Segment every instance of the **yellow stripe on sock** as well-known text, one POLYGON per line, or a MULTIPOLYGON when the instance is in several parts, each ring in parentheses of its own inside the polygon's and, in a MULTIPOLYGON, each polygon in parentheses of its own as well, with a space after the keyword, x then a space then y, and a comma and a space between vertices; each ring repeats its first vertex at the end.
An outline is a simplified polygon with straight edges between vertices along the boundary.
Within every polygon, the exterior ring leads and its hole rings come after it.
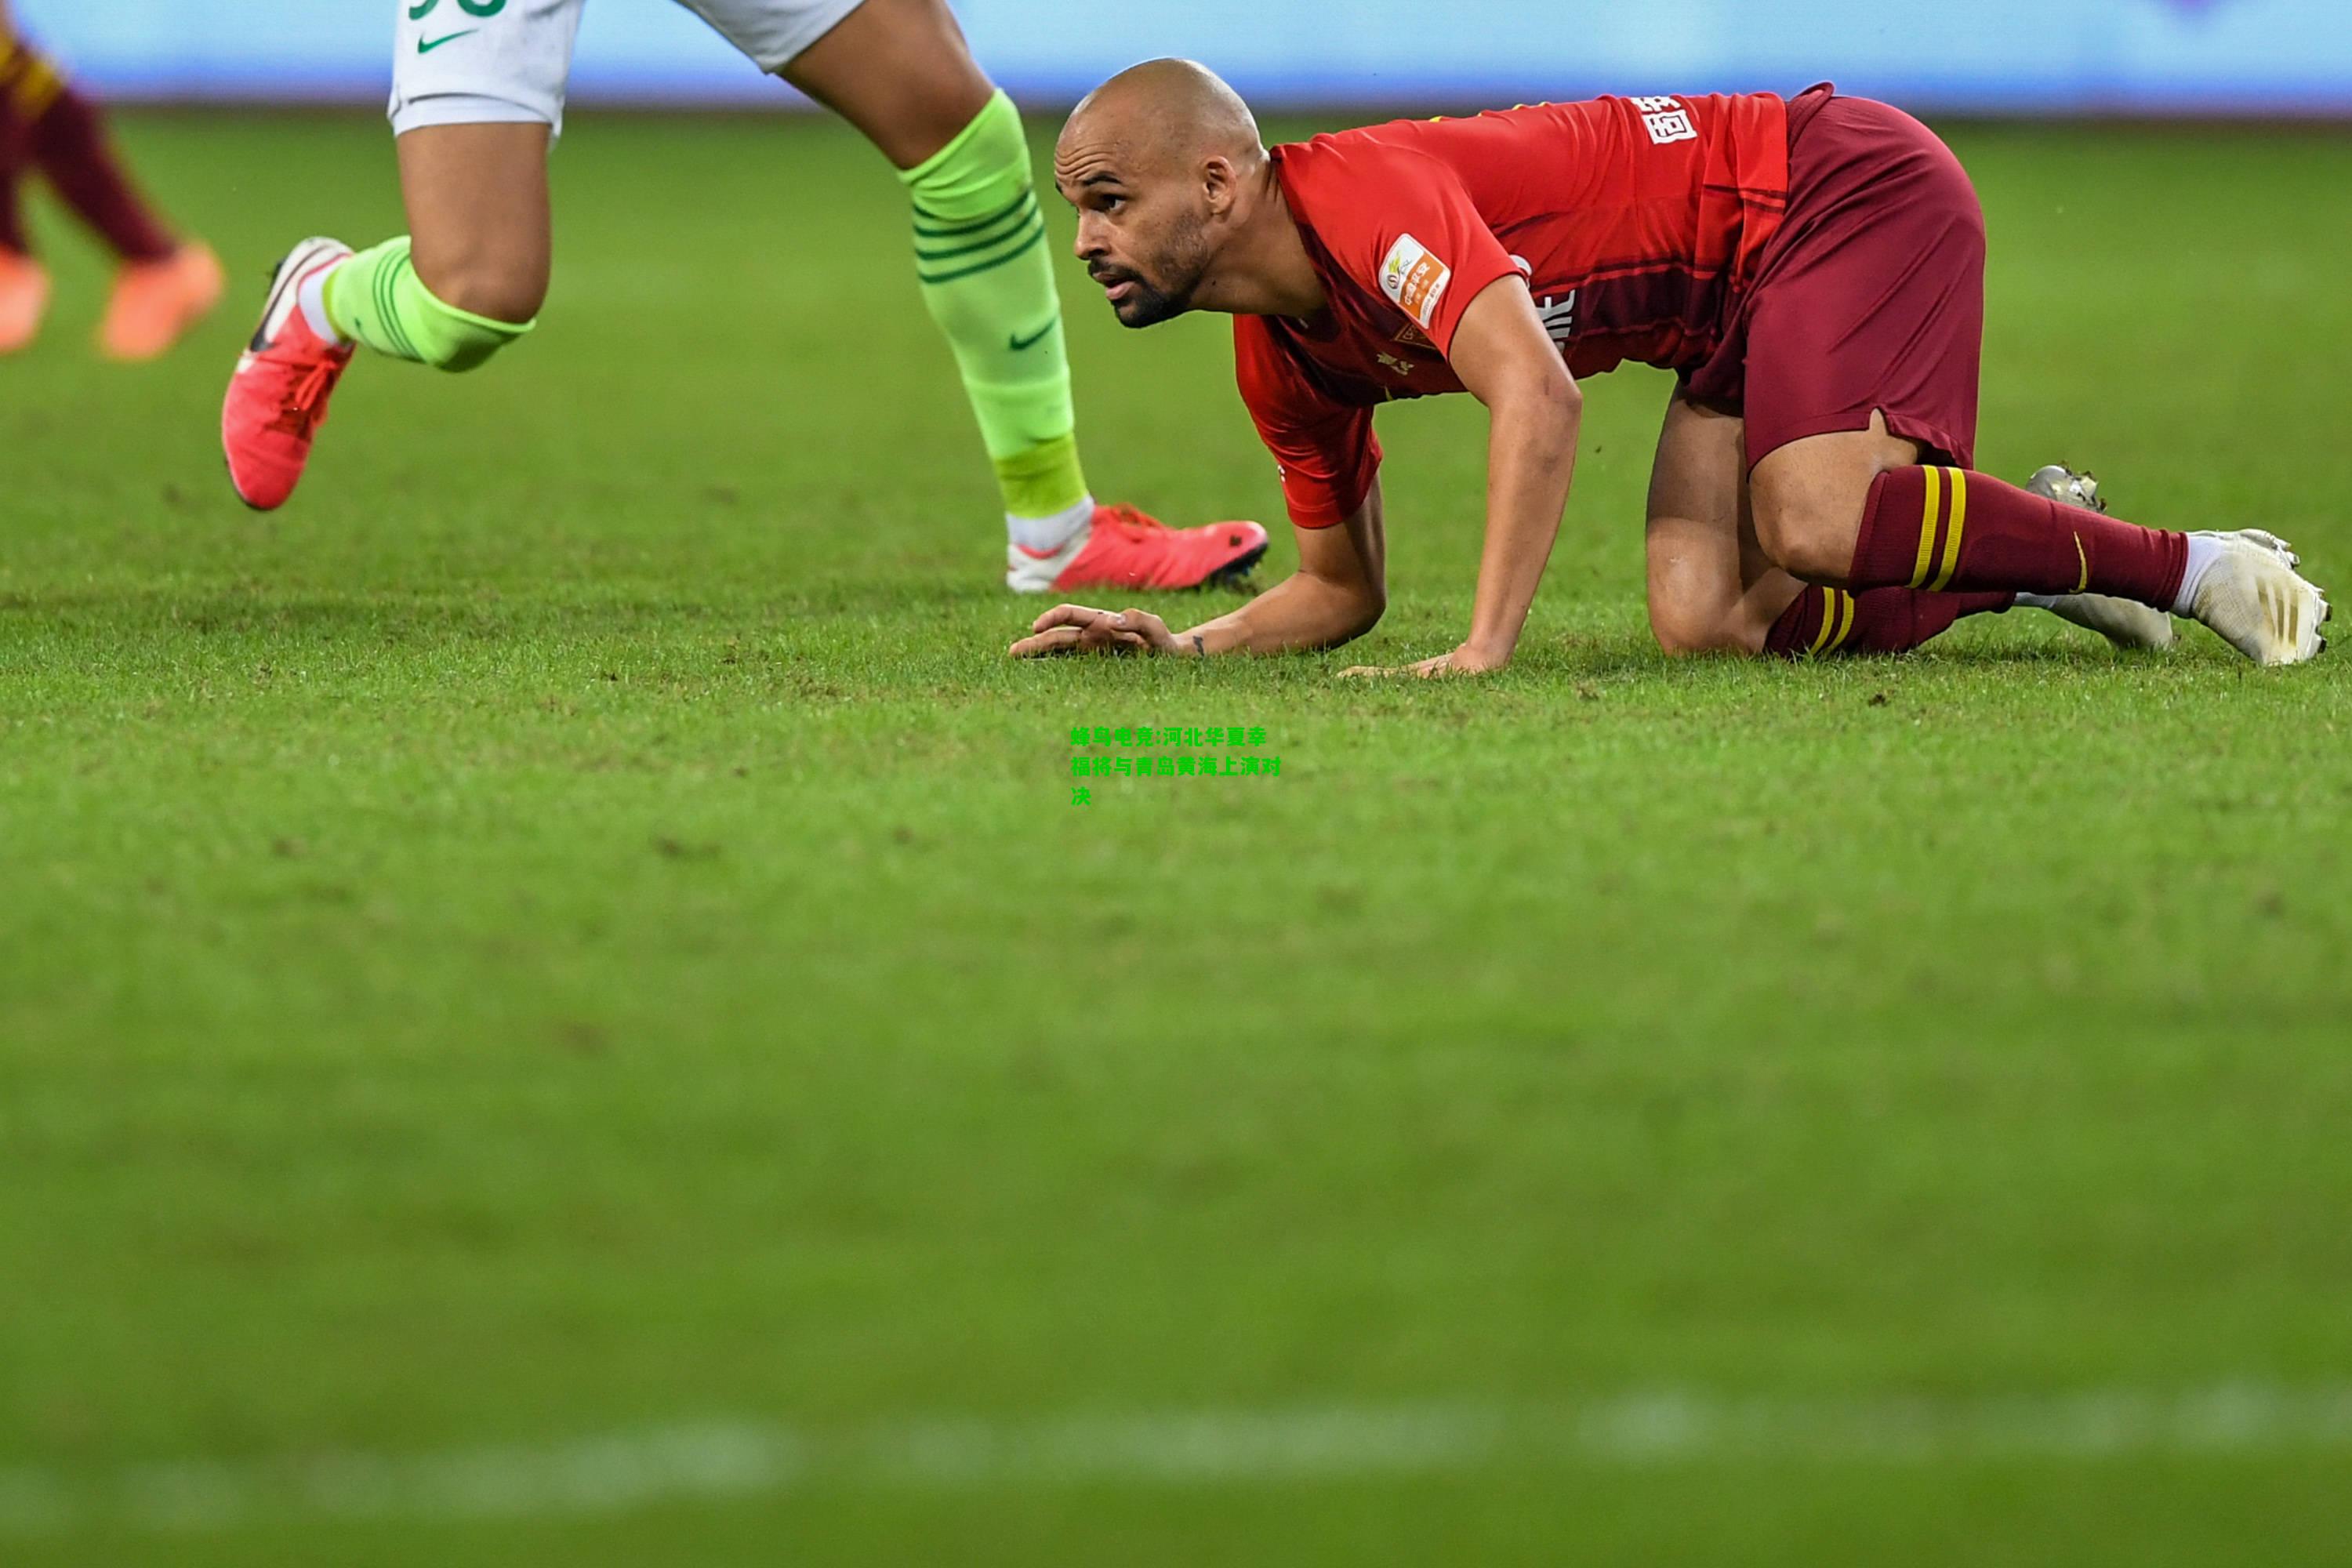
POLYGON ((1823 596, 1821 626, 1809 651, 1811 655, 1819 655, 1824 650, 1833 633, 1838 616, 1838 594, 1836 590, 1825 587, 1818 590, 1823 596))
POLYGON ((1925 503, 1915 574, 1909 584, 1915 590, 1926 584, 1931 567, 1941 495, 1939 468, 1929 467, 1925 468, 1925 503))
POLYGON ((1941 592, 1951 580, 1957 568, 1967 511, 1966 471, 1954 467, 1948 470, 1952 487, 1951 511, 1939 574, 1929 591, 1941 592))
POLYGON ((1840 616, 1839 629, 1829 644, 1829 651, 1837 652, 1854 629, 1856 606, 1853 595, 1836 590, 1830 590, 1836 604, 1833 607, 1840 616))

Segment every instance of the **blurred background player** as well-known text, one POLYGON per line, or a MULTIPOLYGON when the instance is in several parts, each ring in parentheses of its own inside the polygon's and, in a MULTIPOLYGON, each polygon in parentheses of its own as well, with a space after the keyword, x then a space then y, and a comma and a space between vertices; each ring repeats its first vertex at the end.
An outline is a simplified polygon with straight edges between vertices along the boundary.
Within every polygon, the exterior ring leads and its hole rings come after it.
MULTIPOLYGON (((1006 584, 1024 592, 1097 584, 1181 589, 1243 574, 1266 549, 1265 530, 1245 521, 1173 531, 1129 508, 1096 505, 1080 468, 1060 310, 1020 116, 976 65, 942 0, 682 0, 754 61, 846 119, 896 166, 910 197, 917 271, 926 306, 950 342, 1002 494, 1008 531, 1006 584)), ((453 372, 475 368, 532 329, 552 266, 546 157, 558 132, 582 0, 416 0, 400 5, 392 116, 410 234, 356 254, 337 239, 315 238, 297 246, 278 266, 260 325, 228 388, 222 428, 233 484, 250 507, 278 507, 297 486, 334 384, 358 346, 453 372)))
POLYGON ((26 348, 39 331, 49 298, 48 276, 33 256, 20 200, 23 179, 37 169, 68 206, 113 249, 120 265, 98 340, 100 351, 114 359, 138 361, 160 356, 218 302, 223 288, 222 269, 208 247, 176 239, 142 198, 110 147, 97 107, 16 31, 5 0, 0 0, 0 355, 26 348))

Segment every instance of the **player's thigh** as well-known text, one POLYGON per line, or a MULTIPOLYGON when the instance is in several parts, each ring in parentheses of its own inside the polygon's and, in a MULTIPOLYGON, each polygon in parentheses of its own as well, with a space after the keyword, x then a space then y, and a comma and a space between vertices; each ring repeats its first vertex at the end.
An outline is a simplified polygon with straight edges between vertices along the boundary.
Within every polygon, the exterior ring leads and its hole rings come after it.
POLYGON ((392 118, 417 276, 443 301, 498 320, 526 321, 535 314, 548 282, 551 246, 546 166, 548 149, 559 131, 583 0, 395 0, 396 27, 392 118))
POLYGON ((1980 205, 1957 158, 1922 125, 1899 110, 1864 100, 1836 99, 1824 107, 1792 152, 1790 245, 1772 255, 1754 289, 1745 329, 1743 394, 1758 531, 1776 563, 1811 580, 1837 583, 1849 568, 1870 484, 1879 472, 1917 461, 1929 449, 1967 467, 1974 447, 1984 305, 1985 227, 1980 205))
POLYGON ((722 13, 773 13, 778 32, 792 34, 792 40, 762 46, 768 55, 789 46, 792 51, 772 66, 752 47, 745 52, 850 122, 899 169, 914 168, 941 150, 980 113, 995 89, 972 58, 958 24, 944 0, 685 0, 742 45, 744 41, 722 13), (805 13, 796 27, 788 13, 805 13), (823 31, 802 38, 819 21, 823 31))
POLYGON ((1772 568, 1755 540, 1748 502, 1742 419, 1677 396, 1669 405, 1652 472, 1645 532, 1646 592, 1651 625, 1661 647, 1670 653, 1761 650, 1767 631, 1801 586, 1772 568))

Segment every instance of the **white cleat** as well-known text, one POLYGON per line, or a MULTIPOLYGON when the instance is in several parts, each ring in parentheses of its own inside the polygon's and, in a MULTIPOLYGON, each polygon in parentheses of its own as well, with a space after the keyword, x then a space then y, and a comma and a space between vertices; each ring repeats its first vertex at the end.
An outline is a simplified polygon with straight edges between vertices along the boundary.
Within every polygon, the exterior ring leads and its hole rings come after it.
MULTIPOLYGON (((2165 650, 2174 647, 2179 640, 2169 614, 2135 601, 2102 595, 2079 593, 2034 601, 2060 618, 2101 635, 2117 648, 2131 650, 2165 650)), ((2059 503, 2103 513, 2107 510, 2095 476, 2086 472, 2078 473, 2062 465, 2048 465, 2035 471, 2025 487, 2029 491, 2059 503)))
POLYGON ((2333 613, 2324 592, 2295 571, 2300 560, 2284 542, 2264 531, 2249 530, 2237 532, 2202 532, 2191 536, 2218 545, 2221 553, 2207 568, 2196 588, 2190 612, 2195 618, 2256 663, 2267 667, 2295 665, 2313 659, 2326 645, 2321 628, 2333 613))
POLYGON ((2053 464, 2037 469, 2024 486, 2030 492, 2057 502, 2103 513, 2107 510, 2095 476, 2087 472, 2076 472, 2063 465, 2053 464))
POLYGON ((2175 647, 2179 640, 2170 615, 2135 601, 2109 595, 2084 593, 2056 596, 2042 607, 2062 619, 2101 635, 2118 649, 2162 651, 2175 647))

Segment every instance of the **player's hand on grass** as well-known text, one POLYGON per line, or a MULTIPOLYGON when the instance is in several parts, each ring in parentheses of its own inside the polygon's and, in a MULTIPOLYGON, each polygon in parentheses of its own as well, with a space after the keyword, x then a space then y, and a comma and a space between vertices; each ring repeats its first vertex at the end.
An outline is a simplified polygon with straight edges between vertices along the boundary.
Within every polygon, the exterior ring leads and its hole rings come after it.
POLYGON ((1406 675, 1423 678, 1486 673, 1505 667, 1509 661, 1508 654, 1494 655, 1465 643, 1451 652, 1402 667, 1354 666, 1341 671, 1341 679, 1406 675))
POLYGON ((1160 616, 1134 608, 1118 612, 1066 604, 1047 610, 1033 623, 1032 635, 1012 645, 1009 652, 1014 658, 1039 658, 1067 654, 1144 654, 1180 655, 1190 650, 1173 635, 1160 616))

